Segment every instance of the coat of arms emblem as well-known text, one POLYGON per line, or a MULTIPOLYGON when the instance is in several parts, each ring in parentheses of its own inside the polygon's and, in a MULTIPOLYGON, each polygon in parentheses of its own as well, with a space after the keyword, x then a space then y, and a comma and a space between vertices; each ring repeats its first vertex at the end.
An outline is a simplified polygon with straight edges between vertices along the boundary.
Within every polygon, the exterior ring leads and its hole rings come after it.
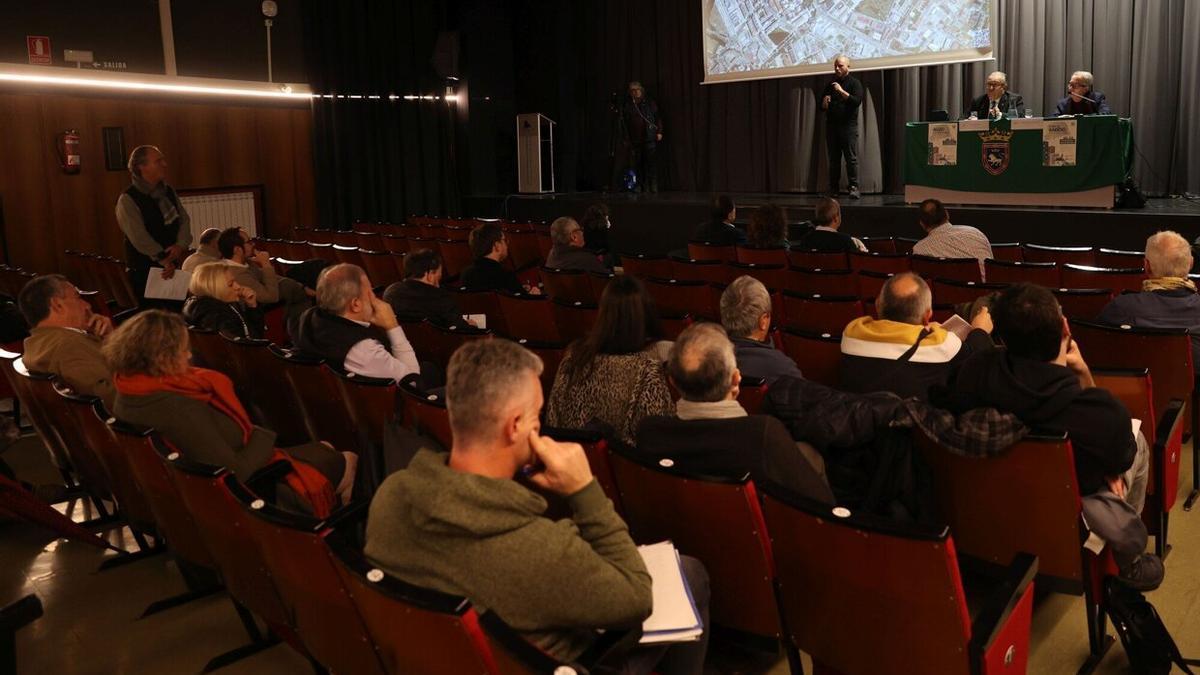
POLYGON ((982 141, 981 154, 982 167, 991 175, 1000 175, 1009 167, 1011 152, 1010 142, 1013 132, 994 129, 979 134, 982 141))

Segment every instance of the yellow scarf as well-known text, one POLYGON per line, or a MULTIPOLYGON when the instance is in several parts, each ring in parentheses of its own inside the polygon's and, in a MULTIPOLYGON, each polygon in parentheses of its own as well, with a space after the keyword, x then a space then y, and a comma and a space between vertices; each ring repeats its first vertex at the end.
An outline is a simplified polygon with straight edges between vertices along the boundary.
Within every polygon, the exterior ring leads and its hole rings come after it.
POLYGON ((1143 291, 1176 290, 1185 288, 1196 293, 1196 285, 1191 279, 1184 277, 1157 277, 1143 280, 1143 291))

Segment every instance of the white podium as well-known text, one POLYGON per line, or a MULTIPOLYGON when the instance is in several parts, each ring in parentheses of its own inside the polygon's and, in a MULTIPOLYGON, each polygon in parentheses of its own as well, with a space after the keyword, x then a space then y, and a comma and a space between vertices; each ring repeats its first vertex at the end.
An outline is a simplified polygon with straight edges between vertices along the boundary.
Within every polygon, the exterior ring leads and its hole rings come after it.
POLYGON ((539 113, 518 114, 516 119, 517 125, 518 191, 522 193, 551 193, 555 191, 553 163, 553 135, 555 122, 539 113))

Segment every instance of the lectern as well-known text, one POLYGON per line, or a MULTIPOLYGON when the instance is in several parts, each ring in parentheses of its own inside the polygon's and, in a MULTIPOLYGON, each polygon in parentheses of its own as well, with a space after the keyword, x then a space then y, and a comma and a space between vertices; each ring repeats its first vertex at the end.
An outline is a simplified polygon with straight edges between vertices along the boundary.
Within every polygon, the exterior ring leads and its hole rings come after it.
POLYGON ((555 191, 553 163, 553 135, 555 122, 539 113, 526 113, 517 116, 517 124, 518 188, 520 193, 546 193, 555 191))

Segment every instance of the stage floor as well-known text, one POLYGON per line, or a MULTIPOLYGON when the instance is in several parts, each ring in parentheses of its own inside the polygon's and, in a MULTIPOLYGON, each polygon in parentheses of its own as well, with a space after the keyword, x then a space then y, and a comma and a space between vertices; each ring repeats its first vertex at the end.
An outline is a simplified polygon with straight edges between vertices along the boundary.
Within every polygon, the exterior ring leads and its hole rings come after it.
MULTIPOLYGON (((1018 242, 1058 245, 1087 245, 1128 250, 1142 250, 1146 237, 1161 229, 1173 229, 1192 242, 1200 235, 1200 199, 1149 199, 1145 208, 1104 210, 1052 207, 947 206, 953 223, 979 227, 993 242, 1018 242)), ((615 250, 633 253, 659 254, 684 247, 696 226, 707 219, 709 193, 666 192, 650 194, 579 192, 541 195, 482 196, 465 198, 466 214, 479 217, 503 217, 514 220, 550 221, 564 214, 580 218, 590 204, 600 202, 609 205, 612 225, 610 240, 615 250)), ((845 232, 860 236, 897 236, 917 238, 922 235, 913 206, 905 204, 901 194, 873 194, 854 201, 841 196, 845 232)), ((738 207, 738 222, 745 223, 753 208, 768 202, 783 206, 790 222, 808 221, 819 195, 791 193, 730 193, 738 207)))

